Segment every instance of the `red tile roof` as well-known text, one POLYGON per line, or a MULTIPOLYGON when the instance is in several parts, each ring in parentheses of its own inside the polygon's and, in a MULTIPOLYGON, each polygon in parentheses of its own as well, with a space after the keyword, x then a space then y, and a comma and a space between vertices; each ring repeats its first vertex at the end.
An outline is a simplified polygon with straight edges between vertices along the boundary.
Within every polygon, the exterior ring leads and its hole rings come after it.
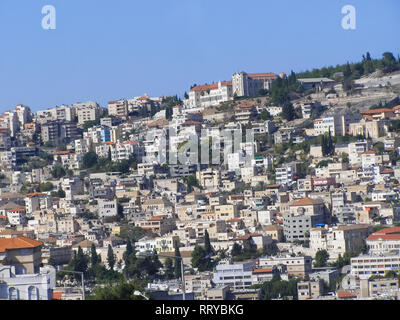
POLYGON ((277 79, 278 77, 278 75, 274 73, 249 73, 248 76, 249 77, 253 79, 277 79))
POLYGON ((338 298, 355 298, 358 296, 355 294, 350 292, 344 291, 338 291, 338 298))
MULTIPOLYGON (((218 89, 218 83, 212 83, 214 84, 206 85, 199 85, 191 89, 191 91, 201 91, 214 90, 218 89)), ((223 86, 228 86, 232 85, 232 81, 222 81, 221 84, 223 86)))
POLYGON ((321 204, 324 202, 320 199, 313 199, 305 197, 291 204, 290 206, 307 206, 319 204, 321 204))
POLYGON ((43 242, 35 240, 22 236, 20 237, 8 238, 4 238, 0 239, 0 252, 4 252, 7 250, 18 249, 31 248, 35 248, 40 246, 43 245, 43 242))
POLYGON ((279 185, 275 184, 277 185, 266 185, 265 188, 267 189, 271 189, 278 188, 281 186, 279 185))
POLYGON ((273 269, 271 268, 264 268, 262 269, 255 269, 253 270, 253 274, 266 273, 272 273, 273 271, 273 269))
POLYGON ((47 196, 47 194, 45 193, 35 192, 37 193, 32 193, 25 195, 30 198, 37 196, 47 196))
POLYGON ((54 293, 53 291, 53 300, 61 300, 61 298, 63 294, 63 292, 59 292, 55 291, 54 293))
POLYGON ((165 216, 154 216, 150 218, 149 217, 148 221, 161 221, 165 219, 165 216))
POLYGON ((393 112, 393 110, 392 109, 384 108, 379 108, 381 109, 376 109, 368 110, 360 112, 362 114, 368 114, 366 115, 375 114, 379 114, 385 112, 393 112))
POLYGON ((386 240, 400 240, 400 227, 392 227, 390 228, 385 228, 374 233, 370 235, 370 236, 366 239, 370 241, 377 240, 381 240, 379 239, 386 240))

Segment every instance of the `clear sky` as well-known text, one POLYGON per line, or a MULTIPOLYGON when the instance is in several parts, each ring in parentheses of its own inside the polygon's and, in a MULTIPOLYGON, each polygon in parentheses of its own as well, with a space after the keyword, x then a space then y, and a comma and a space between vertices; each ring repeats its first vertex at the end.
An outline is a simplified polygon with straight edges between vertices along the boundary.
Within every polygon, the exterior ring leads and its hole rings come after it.
POLYGON ((182 94, 193 84, 202 84, 222 80, 229 80, 234 72, 298 72, 313 68, 361 60, 362 54, 369 50, 373 58, 381 57, 382 52, 391 51, 397 56, 400 51, 400 0, 394 0, 273 0, 112 0, 0 0, 0 112, 12 108, 21 103, 29 106, 35 111, 58 105, 93 100, 105 107, 110 100, 134 97, 146 93, 151 96, 182 94), (349 4, 356 8, 356 30, 344 30, 341 25, 343 6, 349 4), (42 9, 43 5, 53 5, 56 10, 56 30, 46 30, 42 28, 42 9))

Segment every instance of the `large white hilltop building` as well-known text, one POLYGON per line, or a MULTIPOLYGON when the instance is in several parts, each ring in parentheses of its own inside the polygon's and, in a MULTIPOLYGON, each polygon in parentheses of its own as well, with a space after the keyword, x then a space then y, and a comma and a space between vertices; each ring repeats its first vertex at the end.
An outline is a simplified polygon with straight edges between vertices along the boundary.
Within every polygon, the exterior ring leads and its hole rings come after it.
POLYGON ((248 96, 256 96, 260 89, 264 89, 269 90, 272 82, 273 81, 278 78, 278 75, 271 73, 251 73, 242 72, 233 74, 232 81, 221 81, 217 83, 195 86, 190 89, 189 98, 184 100, 184 108, 188 109, 197 108, 202 108, 214 106, 226 101, 232 100, 235 96, 239 97, 248 96))

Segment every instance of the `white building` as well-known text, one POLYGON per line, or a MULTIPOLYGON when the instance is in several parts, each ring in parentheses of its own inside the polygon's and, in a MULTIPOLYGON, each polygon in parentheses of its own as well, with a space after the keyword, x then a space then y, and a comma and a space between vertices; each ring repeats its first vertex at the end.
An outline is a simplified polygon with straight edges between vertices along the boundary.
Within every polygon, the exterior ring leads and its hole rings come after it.
POLYGON ((310 229, 310 248, 314 256, 318 250, 325 250, 328 252, 331 259, 337 259, 340 254, 343 258, 344 252, 358 251, 362 247, 363 241, 369 234, 371 226, 367 225, 352 225, 338 226, 331 228, 326 228, 318 227, 310 229))
POLYGON ((392 271, 399 272, 400 264, 400 257, 399 253, 395 254, 382 253, 381 255, 363 255, 356 257, 351 258, 351 274, 360 278, 361 279, 367 279, 373 275, 379 275, 383 276, 387 271, 392 271))
POLYGON ((56 271, 52 266, 47 266, 40 269, 39 273, 31 274, 16 274, 15 267, 13 266, 2 266, 0 269, 0 300, 53 300, 53 290, 56 285, 56 271))
POLYGON ((210 85, 202 85, 196 86, 191 89, 189 93, 189 98, 184 101, 184 108, 201 108, 213 106, 220 104, 222 102, 232 100, 233 96, 232 89, 232 81, 221 81, 210 85))
POLYGON ((253 262, 249 263, 234 264, 226 263, 221 263, 217 265, 213 274, 213 281, 217 286, 222 285, 228 285, 234 289, 244 289, 249 287, 253 284, 252 279, 253 271, 256 267, 256 263, 253 262))
POLYGON ((99 208, 98 213, 99 217, 109 217, 116 216, 118 213, 118 207, 116 198, 115 200, 108 201, 110 200, 99 199, 98 202, 98 206, 99 208))

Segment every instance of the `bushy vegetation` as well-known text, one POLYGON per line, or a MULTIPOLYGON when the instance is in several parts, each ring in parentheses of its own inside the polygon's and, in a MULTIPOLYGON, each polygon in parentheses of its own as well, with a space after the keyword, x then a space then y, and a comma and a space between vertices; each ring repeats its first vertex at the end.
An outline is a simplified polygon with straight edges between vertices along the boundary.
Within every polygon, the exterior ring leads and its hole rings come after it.
POLYGON ((264 284, 256 285, 252 286, 252 288, 261 288, 261 300, 269 300, 276 299, 280 297, 283 299, 287 299, 289 297, 293 297, 293 299, 297 299, 298 294, 297 291, 297 283, 301 280, 297 279, 291 279, 287 281, 281 280, 280 276, 274 276, 272 280, 262 283, 264 284))
POLYGON ((297 73, 297 78, 317 78, 322 77, 333 78, 336 73, 342 72, 345 78, 355 79, 359 79, 361 76, 371 74, 377 70, 381 70, 385 72, 392 72, 396 70, 400 70, 400 61, 395 59, 394 55, 390 52, 383 53, 381 59, 372 59, 370 53, 368 52, 362 56, 362 60, 360 62, 352 63, 348 63, 340 65, 318 68, 316 68, 310 71, 306 71, 297 73))

